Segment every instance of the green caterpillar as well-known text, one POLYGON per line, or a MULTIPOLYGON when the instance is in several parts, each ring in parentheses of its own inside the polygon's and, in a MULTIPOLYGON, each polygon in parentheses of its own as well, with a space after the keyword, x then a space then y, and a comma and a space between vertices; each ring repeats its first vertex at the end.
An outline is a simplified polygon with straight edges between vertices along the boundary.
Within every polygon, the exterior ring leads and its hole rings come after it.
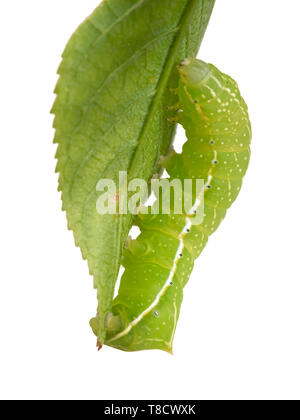
MULTIPOLYGON (((179 111, 176 119, 184 127, 188 141, 184 145, 182 153, 178 154, 173 151, 161 162, 172 179, 178 178, 182 180, 192 178, 202 179, 206 182, 200 195, 195 198, 192 209, 184 214, 139 215, 136 222, 142 232, 137 239, 129 241, 124 253, 123 264, 125 271, 122 277, 118 295, 114 301, 112 311, 106 318, 107 337, 105 344, 126 351, 133 351, 149 349, 159 349, 171 352, 173 340, 183 295, 183 289, 188 280, 193 268, 194 260, 200 255, 209 237, 217 228, 240 191, 242 180, 248 166, 250 155, 251 127, 246 104, 241 96, 236 82, 212 65, 195 59, 186 59, 179 66, 180 81, 178 89, 179 111), (193 215, 204 199, 204 219, 201 225, 194 224, 193 215)), ((96 334, 99 321, 97 317, 91 320, 91 326, 96 334)))

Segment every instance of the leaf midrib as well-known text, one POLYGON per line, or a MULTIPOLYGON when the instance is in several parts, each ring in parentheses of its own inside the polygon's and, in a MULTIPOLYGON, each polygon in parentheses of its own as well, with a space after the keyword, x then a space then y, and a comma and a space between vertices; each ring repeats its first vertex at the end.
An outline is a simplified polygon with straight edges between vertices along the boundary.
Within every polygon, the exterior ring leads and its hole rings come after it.
POLYGON ((151 121, 152 117, 155 112, 156 108, 166 89, 169 78, 174 67, 176 56, 185 36, 186 30, 190 22, 190 16, 195 8, 197 4, 201 0, 190 0, 186 7, 181 20, 182 23, 177 26, 179 26, 178 33, 169 49, 169 53, 162 71, 162 73, 157 85, 156 93, 153 98, 149 111, 141 129, 141 133, 138 139, 138 146, 132 160, 132 165, 130 165, 130 169, 131 173, 136 160, 140 149, 143 142, 143 138, 147 129, 148 125, 151 121))

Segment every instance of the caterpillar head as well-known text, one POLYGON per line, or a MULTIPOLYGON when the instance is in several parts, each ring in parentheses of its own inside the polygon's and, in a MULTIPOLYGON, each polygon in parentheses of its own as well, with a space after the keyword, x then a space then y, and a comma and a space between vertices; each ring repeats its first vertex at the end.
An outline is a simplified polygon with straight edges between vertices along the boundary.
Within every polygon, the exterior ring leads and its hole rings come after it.
POLYGON ((197 85, 203 82, 207 77, 211 70, 211 66, 208 64, 200 60, 192 58, 189 58, 182 61, 178 67, 179 74, 182 82, 186 85, 197 85))

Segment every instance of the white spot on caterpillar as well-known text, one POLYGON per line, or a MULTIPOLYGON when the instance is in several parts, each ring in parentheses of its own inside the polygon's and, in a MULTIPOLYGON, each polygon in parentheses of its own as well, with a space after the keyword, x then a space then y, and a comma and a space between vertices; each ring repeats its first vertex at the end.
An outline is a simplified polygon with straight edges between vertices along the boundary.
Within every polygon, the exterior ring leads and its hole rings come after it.
POLYGON ((228 198, 230 202, 231 200, 231 199, 232 191, 231 193, 232 188, 230 179, 228 176, 228 198))

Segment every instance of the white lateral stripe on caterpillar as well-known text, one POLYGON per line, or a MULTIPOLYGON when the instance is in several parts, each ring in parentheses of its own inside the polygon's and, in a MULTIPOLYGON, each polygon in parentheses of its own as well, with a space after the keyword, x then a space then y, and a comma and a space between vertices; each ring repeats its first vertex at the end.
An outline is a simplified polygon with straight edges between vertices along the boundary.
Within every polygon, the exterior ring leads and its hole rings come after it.
POLYGON ((210 79, 215 81, 216 84, 222 89, 223 89, 223 87, 219 80, 215 77, 211 75, 210 74, 210 79))
POLYGON ((211 93, 214 98, 217 97, 216 93, 215 92, 211 87, 206 84, 204 84, 203 87, 207 88, 211 93))

